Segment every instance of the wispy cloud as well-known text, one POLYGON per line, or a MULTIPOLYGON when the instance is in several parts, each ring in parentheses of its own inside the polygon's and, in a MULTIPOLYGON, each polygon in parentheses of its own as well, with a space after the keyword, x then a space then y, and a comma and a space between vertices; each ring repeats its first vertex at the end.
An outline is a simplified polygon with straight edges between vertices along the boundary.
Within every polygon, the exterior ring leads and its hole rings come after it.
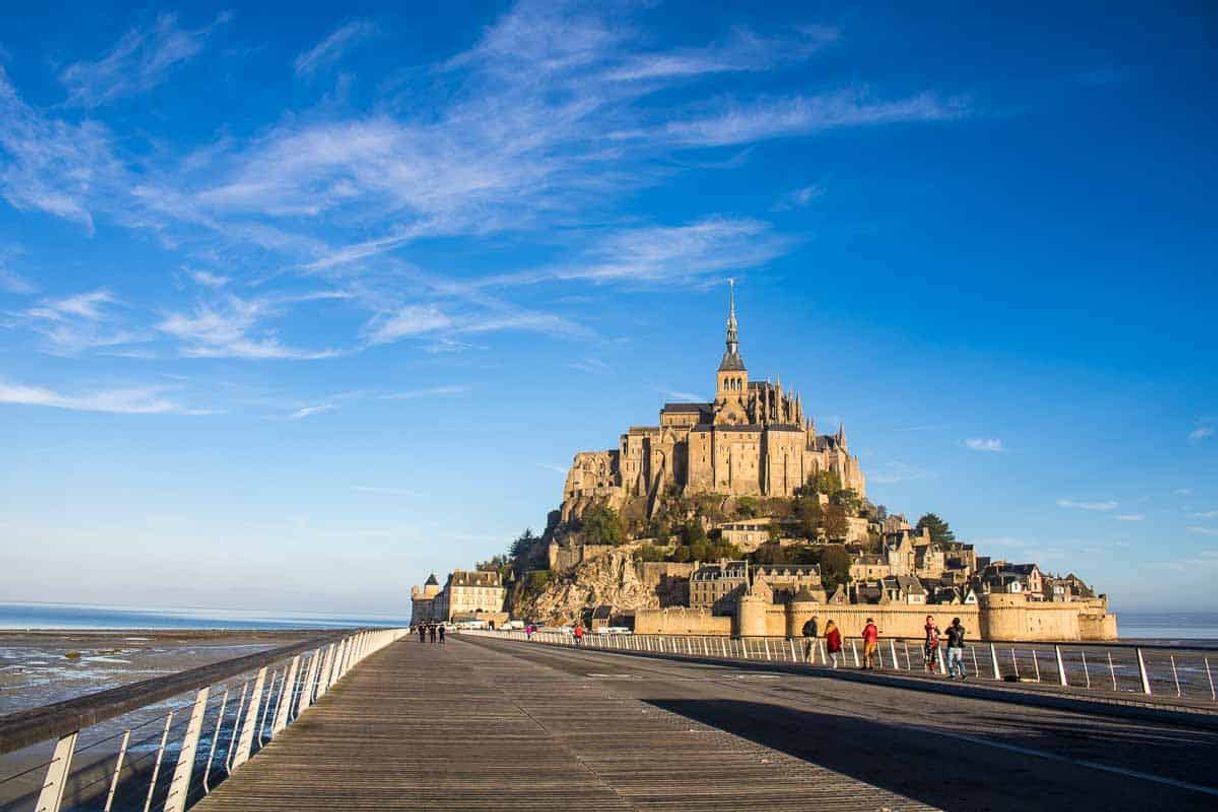
POLYGON ((37 287, 31 282, 19 274, 5 266, 7 257, 0 251, 0 291, 18 295, 29 295, 37 292, 37 287))
POLYGON ((238 358, 254 360, 312 360, 333 357, 338 352, 332 349, 310 350, 284 345, 272 329, 261 326, 262 321, 276 313, 273 303, 263 300, 247 300, 234 295, 227 295, 209 303, 199 303, 191 313, 171 313, 158 326, 159 331, 181 341, 181 353, 187 357, 208 358, 238 358))
POLYGON ((145 29, 131 28, 106 55, 95 61, 74 62, 62 71, 59 78, 69 91, 69 104, 92 107, 149 90, 162 82, 173 68, 199 54, 213 30, 230 19, 229 14, 222 14, 210 24, 194 31, 179 28, 176 15, 165 13, 158 16, 154 24, 145 29))
POLYGON ((90 121, 74 124, 48 117, 23 102, 0 65, 0 153, 6 160, 0 163, 0 190, 7 201, 18 210, 35 210, 81 224, 91 233, 94 227, 90 206, 95 196, 113 190, 124 171, 112 154, 108 132, 99 124, 90 121))
POLYGON ((568 468, 556 464, 544 463, 536 463, 537 467, 550 471, 557 474, 565 476, 568 472, 568 468))
POLYGON ((971 450, 983 452, 1001 452, 1005 450, 1002 440, 995 438, 974 438, 964 440, 964 445, 971 450))
POLYGON ((1068 499, 1058 499, 1056 503, 1058 507, 1091 511, 1099 511, 1103 512, 1115 510, 1118 506, 1117 501, 1079 501, 1068 499))
POLYGON ((674 402, 695 403, 706 402, 706 397, 695 393, 677 390, 665 389, 660 389, 660 394, 674 402))
POLYGON ((298 420, 337 409, 337 405, 332 403, 324 403, 315 405, 303 407, 296 410, 287 415, 286 419, 291 420, 298 420))
POLYGON ((1191 526, 1187 528, 1188 532, 1199 535, 1214 537, 1218 537, 1218 528, 1213 528, 1197 526, 1191 526))
POLYGON ((663 138, 688 146, 727 146, 783 137, 803 136, 834 129, 899 123, 944 121, 962 118, 968 113, 968 100, 958 97, 944 99, 933 93, 923 93, 897 100, 874 100, 863 90, 847 90, 817 96, 770 100, 736 105, 711 114, 672 121, 657 130, 645 130, 619 134, 621 138, 663 138))
POLYGON ((1131 513, 1129 514, 1119 514, 1114 517, 1117 520, 1127 522, 1139 522, 1145 520, 1145 514, 1141 513, 1131 513))
POLYGON ((324 66, 338 61, 348 49, 375 33, 375 26, 366 21, 352 21, 338 28, 316 45, 298 56, 293 64, 297 76, 307 76, 324 66))
POLYGON ((1190 496, 1193 492, 1191 488, 1178 488, 1173 491, 1173 494, 1179 496, 1190 496))
POLYGON ((223 287, 231 281, 229 277, 202 270, 187 270, 187 274, 194 282, 205 287, 216 289, 223 287))
POLYGON ((1196 443, 1211 437, 1215 435, 1215 427, 1204 425, 1196 428, 1188 434, 1188 441, 1191 443, 1196 443))
POLYGON ((129 414, 200 414, 205 412, 197 410, 189 410, 165 396, 166 389, 159 387, 116 388, 96 391, 79 395, 69 395, 46 388, 0 382, 0 403, 17 405, 38 406, 67 410, 129 414))
POLYGON ((1196 512, 1192 515, 1197 518, 1212 519, 1218 519, 1218 510, 1209 510, 1211 511, 1196 512))
POLYGON ((810 202, 824 195, 824 188, 814 185, 809 185, 792 190, 781 196, 773 208, 776 211, 782 211, 809 206, 810 202))
POLYGON ((120 302, 109 290, 100 289, 65 297, 45 299, 22 314, 26 323, 46 340, 46 351, 58 355, 73 355, 89 350, 133 343, 141 339, 138 335, 115 324, 117 318, 113 308, 120 302))
POLYGON ((434 397, 454 396, 468 393, 472 388, 467 385, 442 385, 386 394, 381 396, 385 399, 396 400, 409 400, 434 397))
POLYGON ((351 490, 362 493, 381 495, 400 496, 420 496, 419 492, 405 488, 386 486, 375 486, 358 485, 351 486, 351 490))

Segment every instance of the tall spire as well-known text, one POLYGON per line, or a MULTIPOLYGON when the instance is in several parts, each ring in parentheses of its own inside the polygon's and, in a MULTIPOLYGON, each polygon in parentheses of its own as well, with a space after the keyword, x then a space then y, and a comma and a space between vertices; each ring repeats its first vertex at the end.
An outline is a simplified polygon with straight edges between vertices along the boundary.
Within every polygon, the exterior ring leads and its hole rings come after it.
POLYGON ((734 279, 729 279, 729 314, 727 322, 726 347, 720 366, 720 371, 745 371, 744 363, 739 354, 738 327, 735 310, 734 295, 734 279))
POLYGON ((734 295, 734 279, 729 279, 729 315, 727 323, 727 331, 726 346, 729 353, 734 355, 738 354, 738 328, 735 310, 734 295))

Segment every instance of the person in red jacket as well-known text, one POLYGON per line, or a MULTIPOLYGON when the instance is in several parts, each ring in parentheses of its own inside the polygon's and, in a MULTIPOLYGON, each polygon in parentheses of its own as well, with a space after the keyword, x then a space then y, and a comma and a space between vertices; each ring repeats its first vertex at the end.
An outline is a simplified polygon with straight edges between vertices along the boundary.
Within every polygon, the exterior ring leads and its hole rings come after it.
POLYGON ((865 627, 862 633, 864 645, 864 660, 862 668, 865 670, 874 670, 878 652, 878 638, 879 632, 872 618, 867 618, 865 627))
POLYGON ((573 634, 576 646, 581 646, 585 631, 582 623, 579 623, 574 627, 573 634))
POLYGON ((833 668, 838 668, 838 659, 842 650, 842 640, 840 631, 832 619, 826 623, 825 636, 827 652, 833 668))

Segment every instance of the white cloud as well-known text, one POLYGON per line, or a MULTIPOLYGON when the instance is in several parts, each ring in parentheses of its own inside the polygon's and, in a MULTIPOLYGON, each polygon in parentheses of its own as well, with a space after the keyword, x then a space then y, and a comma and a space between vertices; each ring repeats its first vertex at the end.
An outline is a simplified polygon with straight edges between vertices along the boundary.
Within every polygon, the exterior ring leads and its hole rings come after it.
POLYGON ((536 463, 537 467, 544 469, 563 476, 566 476, 568 472, 568 468, 556 464, 544 463, 536 463))
POLYGON ((223 287, 231 281, 228 277, 202 270, 188 270, 187 273, 193 281, 202 286, 215 289, 223 287))
POLYGON ((324 403, 300 408, 288 415, 286 419, 293 420, 299 420, 314 415, 334 410, 338 407, 334 404, 330 403, 324 403))
POLYGON ((664 138, 688 146, 727 146, 783 137, 804 136, 832 129, 897 123, 945 121, 960 118, 967 114, 967 102, 961 98, 943 99, 932 93, 923 93, 897 100, 876 101, 860 90, 848 90, 814 96, 764 101, 734 106, 724 111, 698 117, 674 120, 658 130, 645 130, 623 133, 618 137, 664 138))
POLYGON ((382 396, 384 399, 399 400, 409 400, 432 397, 452 396, 464 394, 470 392, 470 387, 466 385, 443 385, 387 394, 382 396))
POLYGON ((702 403, 706 402, 706 398, 696 393, 688 392, 677 390, 661 389, 660 392, 664 397, 669 399, 674 402, 695 403, 702 403))
POLYGON ((1141 513, 1133 513, 1131 514, 1119 514, 1114 517, 1116 520, 1128 522, 1137 522, 1145 520, 1145 514, 1141 513))
POLYGON ((404 337, 415 336, 442 330, 452 326, 453 320, 436 305, 409 305, 375 320, 370 326, 369 341, 374 344, 391 342, 404 337))
POLYGON ((40 406, 67 410, 129 414, 202 413, 186 409, 163 395, 165 389, 157 387, 118 388, 98 391, 83 395, 67 395, 45 388, 0 382, 0 403, 20 405, 40 406))
POLYGON ((824 194, 824 190, 821 186, 811 185, 792 190, 783 195, 775 205, 773 210, 780 211, 805 207, 824 194))
POLYGON ((27 324, 46 340, 45 350, 53 354, 72 355, 93 349, 114 347, 139 341, 138 335, 115 325, 118 318, 112 308, 120 302, 109 290, 100 289, 65 297, 45 299, 22 314, 27 324))
POLYGON ((1189 443, 1195 443, 1211 437, 1215 434, 1215 428, 1208 426, 1200 426, 1189 433, 1188 437, 1189 443))
POLYGON ((32 283, 20 275, 0 265, 0 290, 13 294, 20 295, 28 295, 37 291, 36 286, 32 283))
POLYGON ((1062 508, 1080 509, 1090 511, 1099 511, 1103 512, 1115 510, 1119 504, 1115 501, 1078 501, 1067 499, 1058 499, 1056 505, 1062 508))
POLYGON ((255 360, 311 360, 332 357, 338 353, 334 350, 310 350, 285 346, 271 329, 259 327, 261 321, 276 312, 268 301, 242 299, 234 295, 228 295, 212 303, 199 303, 191 313, 171 313, 157 326, 160 331, 181 341, 181 353, 187 357, 208 358, 237 358, 255 360))
POLYGON ((371 494, 399 496, 420 496, 418 492, 406 488, 383 486, 351 486, 351 490, 358 492, 371 494))
POLYGON ((1178 488, 1173 491, 1174 495, 1181 496, 1189 496, 1193 493, 1192 489, 1188 488, 1178 488))
POLYGON ((1196 526, 1191 526, 1187 528, 1188 532, 1195 534, 1214 537, 1218 537, 1218 528, 1212 528, 1196 526))
POLYGON ((97 61, 73 63, 62 71, 59 78, 69 91, 69 103, 77 106, 94 107, 119 98, 144 92, 160 84, 173 68, 201 52, 208 37, 216 27, 228 21, 229 16, 223 13, 211 24, 194 31, 178 28, 176 15, 164 13, 158 16, 154 24, 146 29, 133 28, 126 32, 111 51, 97 61))
POLYGON ((91 234, 94 224, 89 208, 94 196, 114 190, 124 170, 111 153, 108 132, 100 125, 87 120, 78 125, 46 117, 23 102, 0 65, 0 155, 6 158, 0 165, 0 191, 8 202, 19 210, 37 210, 83 225, 91 234))
POLYGON ((977 438, 973 439, 968 439, 964 441, 965 446, 971 450, 983 452, 1001 452, 1005 450, 1002 441, 996 438, 977 438))
POLYGON ((1212 519, 1218 519, 1218 510, 1209 510, 1211 511, 1197 512, 1192 515, 1197 518, 1212 519))
POLYGON ((311 74, 320 68, 339 60, 350 47, 375 33, 375 26, 365 21, 353 21, 338 28, 312 48, 298 56, 293 64, 297 76, 305 76, 311 74))

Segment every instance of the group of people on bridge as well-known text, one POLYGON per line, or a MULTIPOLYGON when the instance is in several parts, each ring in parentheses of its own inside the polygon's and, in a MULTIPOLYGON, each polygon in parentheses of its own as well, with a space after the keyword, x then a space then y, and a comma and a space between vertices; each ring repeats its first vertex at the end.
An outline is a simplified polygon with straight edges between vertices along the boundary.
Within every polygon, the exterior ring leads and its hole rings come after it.
POLYGON ((446 629, 444 623, 419 623, 416 628, 420 643, 445 643, 446 629))
MULTIPOLYGON (((941 639, 946 636, 946 669, 949 677, 964 680, 967 676, 963 659, 965 631, 959 618, 954 618, 946 633, 941 632, 932 615, 927 615, 925 624, 923 652, 925 669, 930 673, 937 673, 940 668, 939 652, 941 639)), ((875 670, 880 663, 879 646, 880 632, 873 619, 868 617, 860 635, 863 642, 863 654, 860 666, 862 670, 875 670)), ((842 657, 843 645, 841 631, 831 618, 826 624, 823 635, 826 655, 832 667, 837 668, 842 657)), ((809 662, 814 661, 816 648, 821 637, 818 617, 813 616, 801 627, 804 640, 804 659, 809 662)))

